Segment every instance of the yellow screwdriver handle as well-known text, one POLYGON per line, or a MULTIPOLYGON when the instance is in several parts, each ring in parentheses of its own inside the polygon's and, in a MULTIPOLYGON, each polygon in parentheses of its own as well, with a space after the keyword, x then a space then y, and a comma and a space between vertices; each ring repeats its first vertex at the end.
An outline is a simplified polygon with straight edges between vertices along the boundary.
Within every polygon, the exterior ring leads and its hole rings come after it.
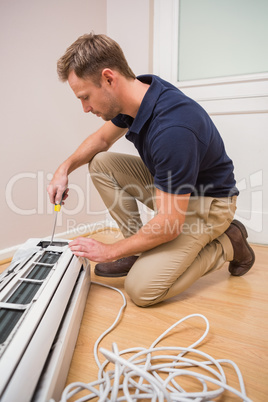
POLYGON ((55 204, 54 207, 54 211, 59 212, 61 208, 61 204, 55 204))
POLYGON ((61 205, 63 198, 65 194, 65 190, 62 195, 61 202, 59 204, 55 204, 54 207, 54 211, 59 212, 61 209, 61 205))

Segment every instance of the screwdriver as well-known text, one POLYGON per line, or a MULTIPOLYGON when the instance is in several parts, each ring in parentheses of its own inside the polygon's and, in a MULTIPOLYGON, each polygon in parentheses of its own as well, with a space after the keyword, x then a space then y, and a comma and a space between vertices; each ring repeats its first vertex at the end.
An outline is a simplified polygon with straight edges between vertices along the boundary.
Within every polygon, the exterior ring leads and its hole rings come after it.
POLYGON ((65 194, 65 190, 62 196, 61 201, 59 204, 55 204, 54 206, 54 210, 56 213, 55 217, 53 230, 50 243, 49 246, 52 245, 55 232, 56 225, 57 221, 58 212, 61 210, 61 206, 63 199, 63 198, 65 194))

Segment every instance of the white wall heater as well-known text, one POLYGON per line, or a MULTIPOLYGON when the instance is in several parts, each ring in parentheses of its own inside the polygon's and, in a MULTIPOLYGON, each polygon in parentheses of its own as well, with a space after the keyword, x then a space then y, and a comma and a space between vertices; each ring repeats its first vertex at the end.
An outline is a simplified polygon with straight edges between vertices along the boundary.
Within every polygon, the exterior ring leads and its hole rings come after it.
POLYGON ((0 402, 44 402, 52 399, 58 401, 64 388, 83 313, 90 284, 90 268, 88 260, 76 257, 71 253, 66 240, 56 240, 50 246, 49 241, 38 239, 30 239, 25 244, 15 255, 10 265, 0 276, 0 402))

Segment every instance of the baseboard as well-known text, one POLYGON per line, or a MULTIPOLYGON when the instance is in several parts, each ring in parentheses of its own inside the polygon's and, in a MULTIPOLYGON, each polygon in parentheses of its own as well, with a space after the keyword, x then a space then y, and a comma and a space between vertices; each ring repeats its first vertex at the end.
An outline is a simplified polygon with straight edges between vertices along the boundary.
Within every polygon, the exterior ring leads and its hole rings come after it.
MULTIPOLYGON (((118 230, 117 224, 113 221, 105 220, 107 221, 101 221, 91 224, 87 225, 83 224, 83 228, 75 228, 69 231, 55 234, 55 238, 67 239, 71 239, 80 236, 86 236, 100 231, 107 230, 118 230)), ((15 253, 23 244, 19 244, 8 248, 0 250, 0 264, 2 264, 10 261, 15 253)), ((51 238, 50 237, 45 237, 41 239, 47 240, 51 238)))

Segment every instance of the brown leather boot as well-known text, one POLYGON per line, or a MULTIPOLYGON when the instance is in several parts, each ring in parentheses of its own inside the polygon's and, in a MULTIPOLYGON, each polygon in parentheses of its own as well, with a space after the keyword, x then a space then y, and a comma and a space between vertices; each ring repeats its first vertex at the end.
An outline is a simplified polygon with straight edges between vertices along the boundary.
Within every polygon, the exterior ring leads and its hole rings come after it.
POLYGON ((234 253, 234 259, 230 262, 229 267, 229 272, 234 276, 241 276, 247 273, 253 265, 255 261, 255 255, 253 250, 250 246, 246 240, 248 236, 247 231, 244 225, 240 222, 236 220, 233 220, 229 228, 224 232, 229 238, 232 244, 234 253))
POLYGON ((96 264, 95 269, 94 271, 97 276, 110 277, 119 277, 126 276, 130 270, 133 265, 139 257, 137 256, 130 256, 128 257, 122 258, 113 262, 101 263, 96 264))

